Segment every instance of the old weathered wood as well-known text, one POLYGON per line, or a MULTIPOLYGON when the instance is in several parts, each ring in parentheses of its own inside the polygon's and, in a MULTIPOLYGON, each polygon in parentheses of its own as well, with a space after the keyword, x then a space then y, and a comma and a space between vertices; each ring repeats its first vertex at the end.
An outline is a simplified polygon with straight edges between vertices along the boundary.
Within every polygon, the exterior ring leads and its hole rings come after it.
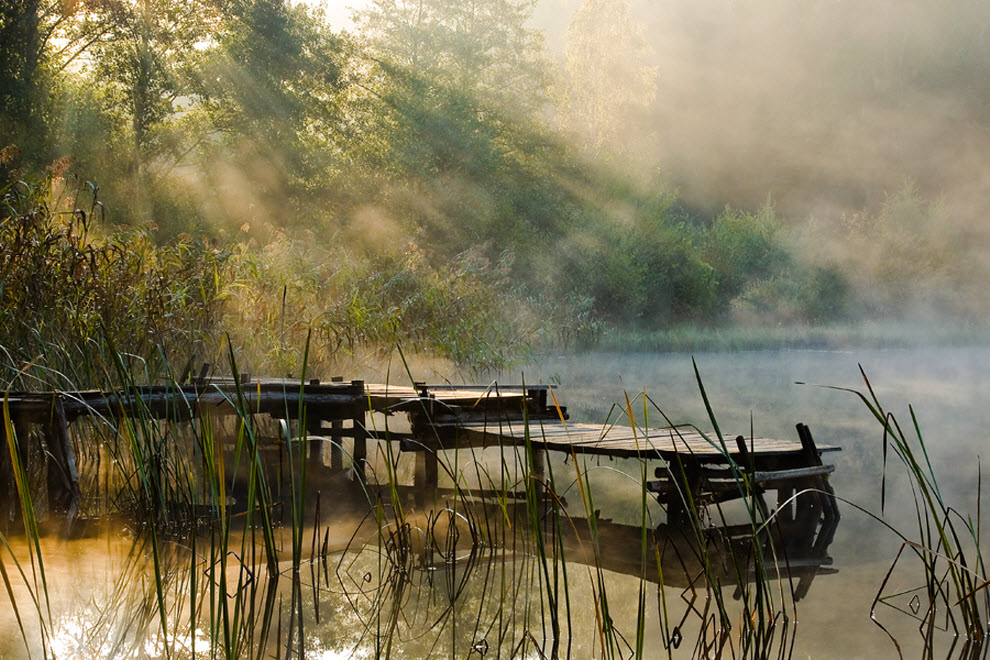
MULTIPOLYGON (((306 431, 307 435, 312 437, 309 443, 309 461, 312 466, 317 467, 323 465, 323 452, 324 438, 322 437, 323 423, 323 418, 320 412, 314 409, 310 406, 304 404, 306 408, 306 431)), ((314 387, 320 385, 320 379, 311 379, 309 385, 314 387)))
MULTIPOLYGON (((330 448, 330 469, 334 472, 340 472, 343 468, 342 456, 343 458, 342 443, 343 438, 341 431, 343 428, 343 420, 335 418, 331 421, 330 448)), ((330 380, 334 383, 340 383, 344 380, 342 376, 335 376, 330 380)))
MULTIPOLYGON (((827 478, 834 468, 823 464, 820 454, 837 448, 817 446, 804 425, 798 425, 798 441, 737 436, 730 443, 690 427, 631 428, 622 426, 571 423, 549 387, 433 386, 417 381, 412 387, 365 383, 361 380, 299 383, 290 379, 257 379, 250 382, 200 377, 192 385, 135 387, 118 392, 11 393, 9 397, 18 424, 39 423, 45 425, 46 441, 53 464, 48 476, 51 498, 72 511, 79 501, 78 485, 68 428, 71 421, 90 414, 112 419, 135 414, 163 419, 188 419, 203 415, 267 414, 275 418, 304 425, 313 469, 324 467, 323 447, 329 443, 331 471, 343 470, 342 440, 352 438, 351 464, 354 476, 364 479, 369 442, 399 442, 399 451, 416 453, 416 484, 423 504, 433 501, 438 489, 440 452, 472 447, 529 448, 528 461, 538 489, 544 489, 545 453, 552 451, 580 455, 660 461, 656 480, 644 484, 665 506, 670 520, 686 520, 689 505, 697 507, 751 495, 762 509, 765 490, 777 489, 781 520, 793 525, 818 525, 820 515, 825 517, 823 544, 827 548, 828 530, 839 517, 827 478), (381 435, 367 430, 367 413, 407 414, 412 432, 381 435), (801 492, 796 504, 787 500, 796 492, 801 492)), ((0 470, 0 496, 10 491, 9 471, 0 470)), ((26 440, 27 430, 17 434, 26 440)))
POLYGON ((50 502, 58 503, 64 510, 70 520, 75 517, 81 498, 79 483, 79 477, 65 413, 61 400, 55 400, 50 419, 43 427, 45 438, 49 453, 47 471, 50 502))
POLYGON ((785 470, 767 471, 755 471, 752 476, 752 481, 767 486, 774 486, 774 487, 798 480, 806 480, 813 477, 820 477, 830 474, 835 471, 835 466, 831 465, 817 465, 804 468, 798 468, 785 470))
POLYGON ((435 450, 425 450, 415 453, 416 461, 414 478, 416 489, 416 499, 419 506, 426 507, 431 505, 435 502, 438 491, 439 473, 439 461, 435 450))
POLYGON ((543 501, 546 492, 545 479, 546 465, 545 450, 541 448, 537 442, 531 442, 529 446, 530 456, 530 460, 532 468, 532 476, 534 483, 538 500, 543 501))
MULTIPOLYGON (((670 459, 678 455, 718 464, 738 463, 741 455, 737 447, 723 448, 714 436, 706 436, 694 430, 671 428, 658 428, 634 431, 631 427, 570 423, 545 419, 532 421, 529 425, 512 421, 494 420, 488 423, 446 423, 433 425, 433 429, 446 442, 445 446, 478 447, 523 444, 527 434, 549 450, 625 458, 670 459)), ((801 442, 755 438, 749 441, 763 460, 775 456, 803 461, 801 442)), ((834 447, 823 447, 821 451, 835 451, 834 447)))
MULTIPOLYGON (((354 431, 353 452, 352 450, 353 472, 356 477, 362 479, 365 477, 365 466, 367 458, 367 435, 365 431, 365 413, 363 407, 359 413, 356 412, 352 418, 352 426, 354 431)), ((352 380, 351 383, 352 392, 359 395, 365 393, 365 385, 363 380, 352 380)))

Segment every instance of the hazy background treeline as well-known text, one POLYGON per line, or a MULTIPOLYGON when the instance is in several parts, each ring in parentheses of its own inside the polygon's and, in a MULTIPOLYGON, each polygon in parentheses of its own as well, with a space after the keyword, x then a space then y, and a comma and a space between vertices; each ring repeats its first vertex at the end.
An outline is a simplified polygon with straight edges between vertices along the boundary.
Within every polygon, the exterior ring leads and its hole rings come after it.
POLYGON ((498 367, 534 347, 593 342, 612 329, 648 334, 680 326, 794 328, 871 320, 982 324, 988 303, 985 203, 990 197, 990 88, 983 71, 990 54, 985 32, 990 8, 975 0, 943 2, 720 2, 592 0, 370 0, 348 25, 332 25, 318 8, 276 0, 9 0, 0 7, 0 170, 6 186, 0 233, 0 340, 13 364, 45 354, 54 367, 107 347, 182 360, 208 358, 225 330, 259 373, 298 372, 306 335, 312 329, 316 360, 396 342, 473 367, 498 367))

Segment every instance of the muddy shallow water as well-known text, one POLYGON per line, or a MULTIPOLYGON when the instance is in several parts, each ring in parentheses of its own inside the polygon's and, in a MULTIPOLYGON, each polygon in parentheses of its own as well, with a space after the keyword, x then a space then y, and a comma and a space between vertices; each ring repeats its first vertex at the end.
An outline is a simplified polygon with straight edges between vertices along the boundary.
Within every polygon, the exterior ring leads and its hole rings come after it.
MULTIPOLYGON (((285 562, 270 568, 241 559, 261 542, 235 538, 223 554, 210 547, 209 535, 168 541, 158 553, 159 582, 152 551, 142 534, 115 522, 74 540, 46 537, 41 546, 49 601, 31 602, 40 589, 27 589, 4 554, 21 620, 35 655, 41 651, 38 615, 46 624, 45 646, 58 657, 161 657, 210 657, 211 636, 227 634, 214 621, 235 622, 230 612, 245 602, 244 616, 261 619, 268 608, 270 639, 251 638, 245 646, 281 656, 303 650, 308 658, 537 657, 550 652, 556 625, 559 657, 601 658, 603 643, 614 658, 635 654, 638 615, 642 611, 643 657, 666 657, 672 621, 683 640, 671 657, 699 656, 700 603, 691 602, 684 575, 664 555, 665 588, 657 590, 655 575, 641 581, 638 525, 643 515, 638 462, 588 461, 589 481, 600 518, 598 560, 588 540, 576 538, 588 526, 573 465, 556 457, 550 463, 574 524, 559 529, 569 562, 541 561, 531 536, 521 532, 527 515, 524 502, 504 502, 474 512, 455 501, 441 526, 412 510, 408 535, 397 552, 387 505, 381 527, 360 503, 378 499, 362 491, 334 497, 335 488, 355 490, 353 484, 322 482, 319 509, 310 491, 298 571, 290 563, 292 536, 283 528, 276 539, 285 562), (206 567, 229 561, 226 586, 206 567), (602 611, 612 617, 614 633, 602 635, 602 611), (166 601, 166 635, 160 635, 161 601, 166 601)), ((897 657, 897 646, 871 618, 871 608, 908 658, 921 654, 922 642, 910 589, 924 580, 916 563, 898 555, 903 539, 857 506, 867 510, 909 538, 917 537, 913 499, 902 466, 889 461, 883 487, 882 430, 856 395, 822 386, 865 388, 858 365, 862 365, 885 407, 909 424, 908 404, 914 404, 941 495, 961 511, 976 516, 980 459, 987 445, 990 348, 934 348, 890 351, 709 353, 694 355, 718 422, 726 433, 795 438, 794 424, 807 423, 818 443, 843 447, 825 458, 837 467, 831 478, 843 517, 828 551, 833 563, 813 579, 805 597, 795 604, 779 598, 790 624, 774 639, 796 657, 897 657), (890 596, 874 608, 877 595, 890 596)), ((689 355, 595 353, 554 358, 525 369, 524 380, 556 383, 573 420, 595 422, 618 416, 626 392, 643 412, 641 393, 649 395, 648 415, 657 415, 654 404, 672 420, 710 428, 689 355)), ((0 616, 0 657, 26 657, 17 617, 9 607, 0 616)), ((40 585, 40 571, 26 560, 30 550, 15 536, 9 541, 30 585, 40 585)), ((651 500, 647 512, 651 527, 664 522, 664 512, 651 500)), ((495 473, 500 460, 488 452, 476 455, 495 473)), ((953 640, 946 633, 935 640, 943 656, 953 640)), ((734 612, 731 583, 724 588, 729 611, 734 612)), ((471 478, 466 455, 457 464, 471 478)))

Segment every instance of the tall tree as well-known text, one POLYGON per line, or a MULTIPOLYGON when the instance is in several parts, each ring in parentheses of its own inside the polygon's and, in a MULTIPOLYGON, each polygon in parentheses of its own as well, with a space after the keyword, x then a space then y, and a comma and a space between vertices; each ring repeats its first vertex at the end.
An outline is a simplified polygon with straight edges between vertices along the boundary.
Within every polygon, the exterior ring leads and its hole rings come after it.
POLYGON ((248 181, 254 194, 273 208, 284 208, 286 202, 301 203, 304 197, 317 197, 316 191, 325 191, 341 150, 335 135, 343 129, 339 111, 346 82, 344 71, 347 54, 343 40, 332 32, 319 12, 313 12, 302 5, 291 6, 286 0, 233 0, 229 6, 231 19, 219 39, 219 47, 210 60, 202 85, 213 125, 218 130, 214 156, 240 165, 239 175, 248 181))
POLYGON ((198 76, 200 52, 209 46, 220 17, 212 0, 121 0, 112 4, 115 13, 106 34, 91 46, 90 73, 103 90, 102 98, 108 112, 125 118, 129 127, 131 191, 138 215, 148 213, 146 190, 149 179, 155 175, 151 168, 163 171, 171 169, 186 154, 191 137, 180 126, 195 103, 193 82, 198 76))
POLYGON ((55 106, 61 101, 66 72, 75 67, 119 24, 126 13, 126 0, 13 0, 0 4, 0 145, 16 144, 26 153, 26 164, 37 164, 56 155, 53 132, 58 110, 55 106))
POLYGON ((650 64, 652 53, 643 36, 643 25, 632 18, 626 0, 588 0, 575 14, 569 27, 566 40, 567 72, 566 92, 559 111, 561 124, 578 137, 586 149, 595 156, 612 155, 630 155, 649 141, 650 131, 644 120, 646 111, 655 98, 657 89, 657 67, 650 64))
POLYGON ((27 134, 36 133, 31 126, 37 122, 36 101, 38 96, 37 83, 37 69, 41 53, 40 48, 41 36, 39 11, 41 7, 40 0, 13 0, 0 6, 0 135, 1 147, 20 140, 27 134))
POLYGON ((545 102, 548 83, 548 66, 542 34, 527 25, 536 0, 374 0, 369 9, 358 14, 358 27, 376 56, 426 79, 523 110, 539 109, 545 102))

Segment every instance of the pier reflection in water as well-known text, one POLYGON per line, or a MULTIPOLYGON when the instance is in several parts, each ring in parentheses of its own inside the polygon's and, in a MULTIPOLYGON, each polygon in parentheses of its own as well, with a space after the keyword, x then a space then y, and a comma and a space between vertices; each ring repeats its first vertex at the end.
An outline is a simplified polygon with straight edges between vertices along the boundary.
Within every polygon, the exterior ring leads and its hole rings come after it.
MULTIPOLYGON (((737 649, 747 643, 787 651, 794 635, 794 604, 806 595, 816 575, 834 574, 827 548, 839 519, 826 521, 815 501, 815 492, 797 496, 793 515, 774 518, 762 529, 746 524, 698 528, 671 523, 645 528, 600 518, 575 518, 561 512, 541 511, 538 526, 532 526, 533 507, 524 503, 503 506, 456 506, 426 517, 411 515, 404 525, 391 529, 382 546, 389 570, 374 579, 376 607, 365 609, 362 626, 373 629, 383 617, 397 623, 394 632, 402 641, 427 636, 443 646, 460 644, 459 649, 493 644, 491 632, 468 640, 455 630, 494 631, 501 649, 514 649, 533 645, 549 656, 565 647, 577 657, 595 656, 606 645, 623 658, 633 651, 640 630, 645 648, 657 651, 686 645, 700 649, 737 649), (487 524, 513 530, 497 544, 485 536, 487 524), (763 631, 748 630, 740 623, 748 619, 759 625, 763 631)), ((361 585, 361 579, 348 570, 350 584, 361 585)))
MULTIPOLYGON (((298 397, 318 412, 308 418, 304 403, 288 407, 284 388, 257 383, 253 396, 266 414, 262 420, 232 415, 230 396, 207 400, 197 386, 89 399, 43 440, 50 444, 67 433, 69 420, 90 419, 94 410, 133 416, 140 402, 165 403, 148 413, 147 428, 163 430, 163 442, 197 448, 221 470, 189 479, 191 491, 167 491, 155 503, 156 520, 174 518, 173 527, 131 521, 130 543, 116 534, 96 540, 114 548, 105 579, 97 579, 75 603, 49 605, 49 596, 64 587, 56 580, 14 596, 19 603, 37 603, 40 646, 65 655, 126 655, 137 649, 154 656, 277 655, 426 657, 443 648, 448 654, 497 652, 510 657, 627 657, 632 652, 667 649, 693 640, 698 649, 780 649, 786 656, 793 640, 794 605, 828 561, 827 551, 838 520, 820 450, 802 433, 801 442, 737 438, 734 448, 682 429, 570 424, 548 388, 517 388, 506 395, 484 390, 374 389, 358 381, 345 386, 306 383, 298 397), (588 461, 617 458, 641 466, 631 507, 641 513, 639 525, 602 519, 593 498, 606 494, 588 476, 588 461), (569 507, 555 490, 550 454, 574 456, 569 507), (177 396, 211 442, 181 437, 172 417, 177 396), (409 412, 409 430, 376 426, 375 413, 409 412), (414 486, 399 472, 399 454, 415 454, 414 486), (238 433, 224 434, 210 416, 223 414, 237 422, 238 433), (223 485, 219 498, 199 501, 208 484, 223 485), (499 455, 494 463, 481 468, 476 458, 487 449, 499 455), (250 463, 241 449, 244 428, 250 429, 250 463), (458 453, 477 478, 468 488, 458 453), (654 495, 665 511, 665 524, 656 524, 654 495), (731 507, 744 509, 743 524, 731 522, 731 507), (764 495, 777 491, 776 513, 769 510, 764 495), (646 464, 659 466, 656 481, 646 481, 646 464), (365 400, 373 402, 368 415, 356 406, 365 400)), ((85 530, 85 520, 74 517, 85 480, 75 476, 65 491, 75 535, 85 530)), ((50 572, 59 556, 25 546, 18 553, 22 567, 42 558, 50 572)), ((90 561, 93 548, 80 542, 66 561, 90 561)), ((35 398, 22 399, 23 427, 34 422, 35 398)))
MULTIPOLYGON (((671 648, 739 650, 746 643, 787 651, 795 637, 794 603, 803 597, 815 576, 833 573, 827 547, 833 531, 813 505, 813 493, 798 495, 794 516, 772 518, 767 526, 707 524, 702 528, 665 523, 655 526, 616 523, 601 516, 575 517, 545 501, 474 502, 462 497, 425 514, 410 509, 400 518, 386 489, 354 487, 372 498, 373 507, 337 507, 313 497, 299 561, 264 565, 261 535, 244 528, 231 530, 226 553, 218 552, 221 529, 200 529, 198 535, 158 544, 157 555, 146 530, 127 533, 101 527, 89 538, 45 542, 50 592, 76 594, 72 599, 55 598, 47 642, 49 649, 62 656, 150 654, 208 658, 220 642, 246 656, 369 657, 426 657, 434 654, 488 657, 601 657, 606 646, 613 657, 632 657, 639 637, 647 658, 671 648), (164 618, 158 595, 164 595, 164 618)), ((280 529, 278 544, 291 557, 291 530, 280 529)), ((9 634, 3 657, 26 655, 9 634)), ((416 499, 411 486, 391 491, 404 503, 416 499)))

